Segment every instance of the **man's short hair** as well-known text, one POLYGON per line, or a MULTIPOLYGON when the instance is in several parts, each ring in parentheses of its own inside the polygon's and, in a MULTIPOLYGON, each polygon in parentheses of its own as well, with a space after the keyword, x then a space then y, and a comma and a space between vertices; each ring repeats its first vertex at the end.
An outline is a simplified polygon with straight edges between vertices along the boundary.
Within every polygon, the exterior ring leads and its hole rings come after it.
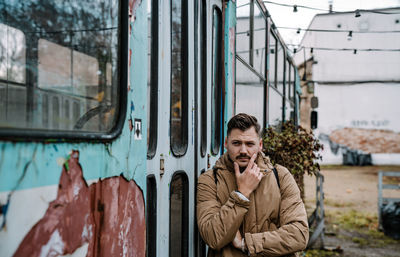
POLYGON ((258 135, 260 136, 260 126, 257 121, 256 117, 244 113, 240 113, 232 117, 228 123, 227 133, 228 137, 230 133, 233 129, 240 129, 241 131, 245 131, 250 128, 253 127, 258 135))

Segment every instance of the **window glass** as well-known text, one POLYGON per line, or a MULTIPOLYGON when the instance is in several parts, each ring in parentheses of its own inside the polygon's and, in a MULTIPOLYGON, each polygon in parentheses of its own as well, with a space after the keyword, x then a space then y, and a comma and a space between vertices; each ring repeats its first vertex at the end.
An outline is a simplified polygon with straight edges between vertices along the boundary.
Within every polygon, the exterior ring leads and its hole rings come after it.
POLYGON ((92 1, 51 1, 47 0, 39 1, 27 0, 29 1, 11 1, 0 6, 0 91, 2 100, 0 104, 0 127, 7 128, 33 129, 63 131, 110 132, 115 125, 118 112, 118 91, 119 79, 118 50, 119 16, 120 2, 116 0, 104 1, 100 0, 92 1), (78 104, 79 117, 75 111, 78 104))
POLYGON ((269 111, 268 115, 269 125, 275 125, 279 124, 280 121, 282 121, 282 96, 277 92, 275 88, 270 87, 269 90, 269 103, 268 107, 269 111))
POLYGON ((201 57, 200 55, 201 74, 200 78, 201 92, 201 141, 200 151, 203 158, 206 154, 207 150, 207 110, 208 106, 207 97, 207 54, 207 20, 206 11, 207 13, 206 4, 206 0, 202 0, 200 6, 200 17, 201 21, 200 26, 200 49, 201 57))
POLYGON ((289 79, 290 75, 290 64, 286 57, 285 60, 285 86, 284 84, 285 90, 285 120, 290 120, 290 115, 291 107, 289 97, 290 87, 290 83, 289 79))
POLYGON ((188 181, 187 176, 183 173, 176 173, 173 177, 170 184, 170 242, 169 246, 170 250, 169 255, 171 257, 188 257, 188 181))
POLYGON ((283 96, 283 92, 284 74, 285 56, 284 50, 282 45, 280 41, 278 41, 277 56, 277 85, 278 91, 282 93, 283 96))
POLYGON ((157 190, 155 177, 152 175, 147 177, 147 188, 146 190, 147 194, 146 198, 147 204, 146 203, 147 208, 146 213, 147 211, 146 226, 147 230, 146 237, 146 244, 147 249, 146 254, 147 257, 151 257, 156 256, 157 228, 157 190))
POLYGON ((253 40, 254 44, 253 57, 254 62, 253 63, 253 67, 261 76, 265 77, 265 63, 266 59, 265 55, 266 45, 266 21, 258 4, 255 4, 254 11, 254 36, 253 34, 254 39, 253 40))
POLYGON ((269 63, 269 85, 276 87, 276 54, 277 42, 276 38, 272 32, 271 33, 269 39, 270 39, 269 46, 269 59, 268 57, 269 63))
POLYGON ((221 12, 218 8, 214 8, 213 13, 212 48, 213 46, 212 53, 212 104, 211 108, 212 112, 211 133, 211 149, 213 154, 218 154, 220 146, 221 132, 221 124, 222 100, 221 102, 222 94, 222 80, 221 82, 222 74, 221 60, 222 32, 222 27, 221 12))
POLYGON ((147 9, 148 11, 148 59, 147 94, 147 103, 149 103, 147 110, 147 119, 148 123, 147 130, 147 134, 148 150, 147 157, 150 159, 155 155, 157 142, 157 131, 158 109, 158 0, 149 0, 147 9))
POLYGON ((237 13, 236 36, 236 54, 240 56, 244 60, 249 63, 250 40, 250 30, 249 32, 250 26, 250 0, 238 0, 236 4, 237 8, 236 13, 237 13))
POLYGON ((171 148, 173 153, 177 156, 181 156, 186 152, 187 144, 187 65, 187 26, 186 17, 187 13, 186 8, 186 0, 171 0, 171 104, 170 108, 171 118, 171 148))
POLYGON ((263 116, 264 108, 263 110, 264 100, 264 86, 263 82, 260 83, 260 78, 253 73, 241 62, 237 61, 236 64, 236 73, 238 74, 242 73, 247 75, 242 77, 242 79, 236 82, 236 113, 246 113, 255 116, 257 119, 259 124, 263 125, 263 116))

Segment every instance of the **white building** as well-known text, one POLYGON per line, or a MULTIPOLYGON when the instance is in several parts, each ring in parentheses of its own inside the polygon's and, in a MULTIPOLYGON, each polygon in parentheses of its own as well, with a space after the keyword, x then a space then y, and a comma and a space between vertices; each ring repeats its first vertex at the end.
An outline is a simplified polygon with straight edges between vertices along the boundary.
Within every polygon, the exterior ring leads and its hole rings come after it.
POLYGON ((315 132, 326 146, 323 155, 323 164, 340 164, 348 161, 349 152, 353 153, 371 154, 372 164, 400 164, 400 14, 400 8, 391 8, 364 11, 360 12, 361 16, 357 18, 354 12, 319 14, 314 17, 308 29, 294 58, 298 66, 313 56, 312 77, 310 83, 314 83, 315 95, 319 98, 318 117, 318 128, 315 132))

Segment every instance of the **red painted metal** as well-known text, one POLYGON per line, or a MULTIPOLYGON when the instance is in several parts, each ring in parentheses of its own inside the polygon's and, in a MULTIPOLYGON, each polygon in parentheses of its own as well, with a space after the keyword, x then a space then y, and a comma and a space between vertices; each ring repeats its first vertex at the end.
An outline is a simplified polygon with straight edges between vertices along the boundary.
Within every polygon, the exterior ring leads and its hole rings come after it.
POLYGON ((44 216, 30 231, 26 236, 13 256, 54 256, 70 254, 85 243, 89 243, 87 257, 112 256, 145 256, 145 208, 143 194, 134 181, 127 181, 121 176, 108 178, 88 186, 82 175, 82 171, 79 161, 79 151, 73 151, 69 159, 64 165, 61 176, 56 200, 51 202, 44 216))

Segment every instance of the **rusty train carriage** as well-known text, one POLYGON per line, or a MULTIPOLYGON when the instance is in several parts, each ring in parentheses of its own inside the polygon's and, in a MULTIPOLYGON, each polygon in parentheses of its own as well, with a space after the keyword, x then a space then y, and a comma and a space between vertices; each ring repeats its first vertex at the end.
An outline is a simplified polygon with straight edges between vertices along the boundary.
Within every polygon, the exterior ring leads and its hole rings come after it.
POLYGON ((195 186, 199 175, 211 166, 223 151, 226 122, 235 112, 246 111, 256 115, 264 127, 289 119, 298 120, 299 81, 297 71, 262 2, 258 0, 239 1, 205 0, 190 1, 180 0, 141 0, 120 1, 116 0, 72 1, 1 1, 0 9, 0 256, 147 256, 205 256, 206 246, 199 236, 195 222, 195 186))

